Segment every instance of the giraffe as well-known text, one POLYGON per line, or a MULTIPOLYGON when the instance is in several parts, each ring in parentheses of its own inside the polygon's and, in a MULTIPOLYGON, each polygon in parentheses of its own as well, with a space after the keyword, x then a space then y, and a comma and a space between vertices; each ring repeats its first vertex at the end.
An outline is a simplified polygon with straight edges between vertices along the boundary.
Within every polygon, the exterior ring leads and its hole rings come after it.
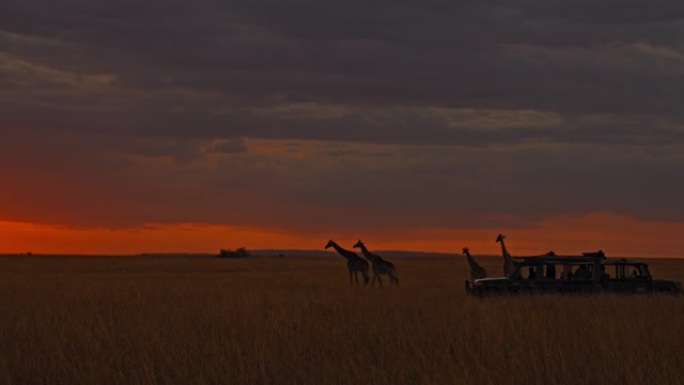
POLYGON ((472 281, 482 278, 486 278, 487 274, 486 270, 477 263, 472 257, 469 252, 469 248, 465 247, 463 249, 463 253, 466 257, 470 268, 470 276, 472 281))
POLYGON ((358 277, 357 273, 360 272, 364 280, 364 285, 367 285, 369 280, 369 266, 368 262, 360 257, 352 251, 346 250, 341 247, 331 239, 328 242, 325 247, 325 249, 332 247, 342 256, 347 259, 347 265, 349 273, 350 284, 353 284, 352 278, 352 274, 355 279, 357 284, 359 284, 358 277))
POLYGON ((380 286, 384 285, 381 280, 380 275, 387 274, 390 280, 390 285, 397 285, 398 287, 399 280, 397 276, 395 266, 390 262, 383 260, 379 255, 371 253, 365 246, 363 242, 360 240, 352 247, 356 248, 360 248, 365 258, 371 262, 373 269, 374 277, 373 275, 372 285, 374 285, 377 277, 380 286))
POLYGON ((515 271, 516 263, 513 258, 508 252, 505 247, 504 240, 505 236, 503 234, 499 234, 497 238, 496 237, 496 242, 500 242, 501 244, 502 251, 504 262, 503 268, 504 274, 507 277, 515 271))

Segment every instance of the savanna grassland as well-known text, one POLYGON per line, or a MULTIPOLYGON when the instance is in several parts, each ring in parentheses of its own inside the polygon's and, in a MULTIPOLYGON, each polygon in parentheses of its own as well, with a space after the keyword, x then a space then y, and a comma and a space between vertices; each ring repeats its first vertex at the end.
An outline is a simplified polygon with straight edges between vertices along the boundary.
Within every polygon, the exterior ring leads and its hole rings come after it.
MULTIPOLYGON (((398 288, 349 286, 345 261, 340 257, 308 257, 221 259, 206 257, 0 257, 0 384, 558 384, 684 384, 684 298, 668 296, 626 296, 602 295, 589 297, 533 296, 479 299, 464 296, 463 280, 467 277, 467 263, 461 255, 447 258, 394 258, 402 285, 398 288)), ((655 277, 684 280, 684 260, 653 260, 650 268, 655 277)), ((491 273, 501 273, 501 258, 477 258, 491 273)))

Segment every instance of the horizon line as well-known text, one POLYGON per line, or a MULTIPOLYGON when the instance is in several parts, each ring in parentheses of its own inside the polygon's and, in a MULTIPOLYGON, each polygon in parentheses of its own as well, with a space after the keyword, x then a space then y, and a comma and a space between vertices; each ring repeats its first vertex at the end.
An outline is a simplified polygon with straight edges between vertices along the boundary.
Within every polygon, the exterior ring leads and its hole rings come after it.
MULTIPOLYGON (((135 253, 91 253, 83 252, 75 253, 53 252, 12 252, 0 253, 0 257, 18 257, 22 256, 26 257, 30 256, 43 257, 133 257, 166 256, 217 256, 219 252, 195 251, 168 251, 164 252, 147 251, 135 253)), ((265 248, 263 249, 246 249, 251 253, 256 253, 262 255, 252 255, 252 257, 269 257, 268 253, 279 254, 284 254, 285 252, 294 253, 300 252, 310 254, 318 253, 321 254, 335 254, 336 251, 312 249, 265 248)), ((462 256, 462 253, 455 252, 416 250, 387 249, 389 250, 376 250, 377 253, 406 254, 410 257, 417 257, 421 254, 439 256, 462 256)), ((652 256, 618 255, 614 256, 608 255, 606 257, 610 259, 617 258, 635 258, 658 259, 682 259, 682 257, 672 256, 664 256, 650 255, 652 256)), ((501 254, 472 254, 473 256, 484 257, 501 257, 501 254)), ((522 255, 518 256, 512 255, 513 258, 537 257, 543 255, 522 255)), ((558 254, 557 257, 572 257, 581 255, 567 254, 569 255, 558 254)), ((295 257, 299 255, 290 255, 295 257)))

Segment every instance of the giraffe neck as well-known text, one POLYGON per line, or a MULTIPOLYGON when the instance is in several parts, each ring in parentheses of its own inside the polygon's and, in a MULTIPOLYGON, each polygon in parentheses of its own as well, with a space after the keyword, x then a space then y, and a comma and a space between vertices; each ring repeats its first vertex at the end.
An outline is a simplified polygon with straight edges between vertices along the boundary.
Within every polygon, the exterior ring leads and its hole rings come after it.
POLYGON ((476 262, 471 256, 469 252, 466 253, 467 260, 472 270, 473 269, 480 268, 480 267, 476 262))
POLYGON ((507 251, 505 244, 503 239, 501 239, 500 244, 501 242, 502 253, 505 258, 510 258, 511 256, 507 251))
POLYGON ((516 263, 512 257, 507 251, 505 247, 503 239, 501 241, 503 257, 504 259, 504 276, 508 276, 513 273, 514 269, 515 269, 516 263))
POLYGON ((345 258, 349 259, 350 257, 350 253, 348 250, 344 249, 334 242, 332 242, 332 245, 339 254, 345 258))
POLYGON ((376 257, 371 253, 369 251, 362 242, 360 245, 360 247, 364 256, 373 262, 376 262, 376 257))

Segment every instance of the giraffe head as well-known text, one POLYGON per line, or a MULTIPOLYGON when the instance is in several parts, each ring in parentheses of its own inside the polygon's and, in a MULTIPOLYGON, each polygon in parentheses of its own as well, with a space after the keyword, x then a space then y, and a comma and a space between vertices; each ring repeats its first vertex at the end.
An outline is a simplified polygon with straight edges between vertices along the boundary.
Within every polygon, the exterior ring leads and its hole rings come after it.
POLYGON ((469 253, 469 249, 468 247, 464 247, 463 249, 463 253, 464 255, 468 255, 469 253))
POLYGON ((352 247, 355 248, 363 247, 363 244, 361 240, 359 239, 357 243, 352 247))
POLYGON ((325 248, 326 249, 327 249, 331 247, 333 247, 334 243, 334 242, 331 238, 326 245, 325 248))
POLYGON ((503 242, 503 239, 506 237, 502 234, 499 234, 497 238, 496 237, 496 242, 503 242))

